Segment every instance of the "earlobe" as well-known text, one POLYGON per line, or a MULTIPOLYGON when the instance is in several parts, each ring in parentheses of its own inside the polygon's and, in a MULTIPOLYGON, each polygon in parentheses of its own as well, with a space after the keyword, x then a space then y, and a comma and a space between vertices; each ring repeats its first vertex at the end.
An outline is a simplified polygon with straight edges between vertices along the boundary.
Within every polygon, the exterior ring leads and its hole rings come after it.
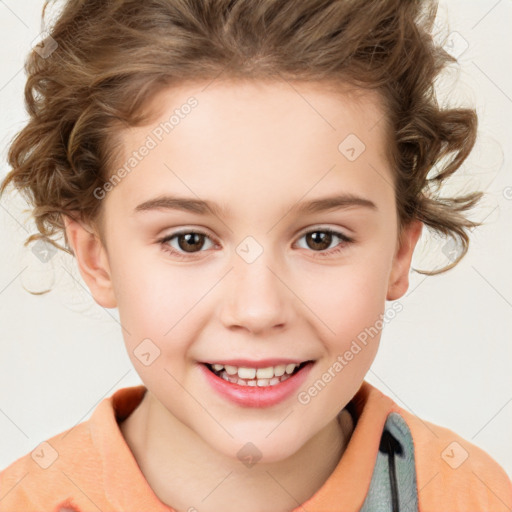
POLYGON ((91 228, 72 218, 67 215, 63 215, 63 219, 65 227, 67 240, 75 256, 81 276, 90 290, 96 302, 103 307, 108 308, 115 308, 117 304, 112 284, 110 268, 106 250, 99 236, 91 228))
POLYGON ((418 220, 414 220, 403 228, 402 236, 394 257, 388 285, 386 300, 395 300, 403 296, 406 292, 409 286, 409 274, 413 253, 423 228, 423 223, 418 220))

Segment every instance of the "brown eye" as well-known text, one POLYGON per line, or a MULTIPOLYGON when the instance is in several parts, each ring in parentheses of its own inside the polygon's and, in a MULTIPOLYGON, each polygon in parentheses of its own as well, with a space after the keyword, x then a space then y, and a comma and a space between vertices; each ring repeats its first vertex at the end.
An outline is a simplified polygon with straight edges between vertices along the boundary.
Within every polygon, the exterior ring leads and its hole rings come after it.
POLYGON ((209 239, 211 246, 215 245, 211 241, 210 237, 205 233, 193 231, 181 231, 169 235, 158 241, 164 251, 168 252, 177 257, 186 257, 186 254, 192 254, 204 252, 203 248, 205 247, 205 241, 209 239))
POLYGON ((342 233, 328 228, 316 228, 318 229, 308 231, 302 235, 301 239, 304 238, 306 242, 306 248, 311 250, 311 252, 316 253, 315 256, 324 257, 331 256, 341 251, 354 241, 353 239, 348 237, 342 233), (332 248, 329 249, 332 243, 336 241, 336 239, 342 240, 332 248))
POLYGON ((180 234, 176 236, 177 238, 179 248, 187 252, 195 252, 194 249, 201 249, 204 244, 204 235, 199 233, 192 232, 190 233, 180 234))
POLYGON ((311 244, 313 244, 309 246, 314 249, 320 250, 324 250, 328 248, 331 243, 333 238, 332 233, 325 231, 315 231, 313 232, 309 232, 306 236, 306 240, 311 244))

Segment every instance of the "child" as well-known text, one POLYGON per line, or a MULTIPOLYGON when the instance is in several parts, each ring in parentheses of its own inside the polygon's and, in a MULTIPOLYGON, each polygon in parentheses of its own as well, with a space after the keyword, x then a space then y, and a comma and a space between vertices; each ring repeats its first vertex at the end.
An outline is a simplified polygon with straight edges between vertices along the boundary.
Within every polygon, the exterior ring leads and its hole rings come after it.
POLYGON ((383 323, 397 308, 385 309, 385 301, 395 301, 406 293, 412 256, 424 224, 462 244, 461 255, 435 274, 455 266, 468 250, 468 229, 479 225, 465 217, 483 193, 441 198, 438 187, 461 166, 474 145, 477 119, 473 109, 440 109, 433 93, 434 79, 452 57, 432 42, 431 31, 437 7, 433 2, 328 0, 67 0, 46 41, 29 56, 26 96, 31 120, 12 143, 8 156, 12 171, 3 182, 1 192, 12 182, 31 202, 39 234, 28 241, 41 239, 75 256, 81 274, 96 302, 105 308, 118 308, 127 352, 144 385, 120 389, 97 406, 89 419, 48 440, 0 472, 0 511, 272 511, 503 511, 512 508, 512 484, 504 471, 489 455, 449 430, 417 418, 364 380, 376 355, 383 323), (63 234, 64 247, 50 237, 63 234))

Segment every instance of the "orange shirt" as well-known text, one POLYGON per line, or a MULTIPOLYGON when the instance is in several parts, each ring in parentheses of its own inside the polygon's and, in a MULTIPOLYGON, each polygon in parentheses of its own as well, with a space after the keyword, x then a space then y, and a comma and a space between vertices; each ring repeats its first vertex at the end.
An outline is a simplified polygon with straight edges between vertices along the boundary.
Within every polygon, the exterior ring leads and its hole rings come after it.
MULTIPOLYGON (((449 430, 422 420, 401 408, 389 398, 365 381, 349 405, 357 421, 349 443, 336 468, 319 490, 293 512, 356 512, 361 509, 369 489, 381 441, 381 436, 389 414, 397 412, 412 435, 413 459, 417 480, 416 487, 418 510, 422 512, 459 511, 511 512, 512 506, 512 483, 502 468, 486 453, 449 430)), ((171 508, 162 503, 151 489, 121 433, 118 422, 126 418, 139 404, 146 390, 143 385, 120 389, 99 404, 89 419, 43 442, 30 453, 21 457, 0 472, 0 512, 64 512, 68 507, 80 512, 132 512, 173 512, 171 508)))

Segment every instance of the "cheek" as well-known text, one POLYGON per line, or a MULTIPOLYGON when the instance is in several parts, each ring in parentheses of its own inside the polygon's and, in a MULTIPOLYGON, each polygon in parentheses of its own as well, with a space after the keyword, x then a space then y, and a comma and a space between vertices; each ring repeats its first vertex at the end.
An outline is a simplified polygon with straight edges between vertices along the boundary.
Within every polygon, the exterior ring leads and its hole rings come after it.
POLYGON ((355 264, 325 281, 324 294, 317 293, 315 310, 322 321, 315 324, 321 326, 322 332, 318 334, 324 345, 326 356, 318 370, 315 381, 299 395, 299 403, 308 405, 312 416, 333 416, 350 400, 360 387, 377 353, 383 324, 382 320, 385 309, 385 297, 383 296, 382 277, 376 267, 372 270, 367 267, 357 270, 355 264))
POLYGON ((160 351, 159 363, 174 366, 176 361, 182 360, 190 344, 198 334, 202 326, 202 317, 205 297, 215 280, 206 277, 191 266, 187 268, 170 265, 166 265, 163 258, 156 258, 153 262, 139 260, 132 256, 130 260, 120 258, 113 273, 120 320, 127 348, 133 361, 133 352, 142 341, 148 339, 152 341, 160 351))
POLYGON ((124 251, 117 250, 112 269, 112 279, 120 316, 126 322, 122 325, 129 329, 130 324, 135 330, 144 328, 153 332, 162 335, 184 315, 188 303, 196 296, 197 287, 196 283, 191 283, 188 274, 176 266, 166 265, 165 255, 155 255, 153 249, 133 247, 124 251), (151 250, 151 257, 147 254, 151 250))
POLYGON ((330 335, 342 341, 346 341, 347 336, 355 336, 361 331, 375 323, 384 309, 385 305, 386 283, 387 278, 383 263, 374 261, 335 268, 333 267, 316 281, 314 288, 311 281, 304 289, 304 294, 313 311, 323 320, 328 328, 330 335))
POLYGON ((383 325, 382 320, 385 312, 386 270, 386 263, 374 257, 372 261, 368 260, 337 268, 316 282, 322 285, 314 289, 314 294, 310 291, 307 298, 315 304, 312 308, 321 320, 316 322, 320 330, 318 334, 324 345, 326 357, 319 371, 322 382, 328 382, 327 387, 330 391, 322 393, 322 397, 312 405, 320 414, 323 407, 334 412, 339 404, 350 399, 360 386, 377 353, 383 325))

